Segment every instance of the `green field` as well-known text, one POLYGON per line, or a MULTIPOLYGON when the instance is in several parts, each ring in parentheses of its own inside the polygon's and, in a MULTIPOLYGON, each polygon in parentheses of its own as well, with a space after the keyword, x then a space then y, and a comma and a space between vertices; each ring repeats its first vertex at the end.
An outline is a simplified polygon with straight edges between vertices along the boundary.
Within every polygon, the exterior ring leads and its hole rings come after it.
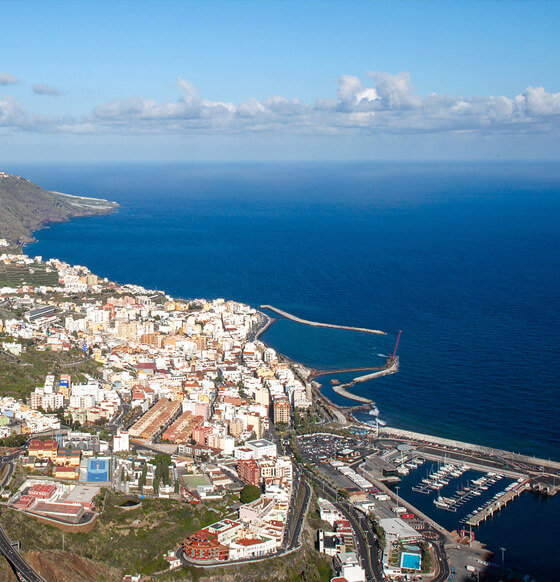
POLYGON ((46 265, 39 265, 35 264, 31 267, 24 265, 6 265, 0 261, 0 287, 18 287, 24 284, 35 286, 57 286, 59 281, 57 271, 53 270, 48 273, 46 265))
MULTIPOLYGON (((72 350, 65 352, 38 351, 29 341, 24 341, 23 344, 27 346, 27 350, 18 357, 13 357, 0 352, 0 396, 12 396, 16 398, 25 398, 32 392, 36 386, 43 386, 46 374, 59 373, 66 373, 71 374, 74 381, 80 381, 84 374, 96 375, 100 368, 100 364, 90 359, 84 360, 78 350, 72 350), (76 365, 66 366, 71 363, 77 363, 76 365)), ((0 335, 0 341, 10 339, 0 335)))

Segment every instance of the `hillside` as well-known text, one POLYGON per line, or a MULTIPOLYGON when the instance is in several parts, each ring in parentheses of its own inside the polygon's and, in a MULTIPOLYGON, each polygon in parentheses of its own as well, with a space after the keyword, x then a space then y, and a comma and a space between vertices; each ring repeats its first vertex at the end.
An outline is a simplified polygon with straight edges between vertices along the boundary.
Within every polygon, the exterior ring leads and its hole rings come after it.
POLYGON ((115 211, 119 204, 105 200, 74 196, 48 191, 30 181, 18 176, 0 172, 0 238, 4 238, 14 245, 21 245, 33 240, 32 233, 46 223, 62 222, 74 217, 107 214, 115 211))

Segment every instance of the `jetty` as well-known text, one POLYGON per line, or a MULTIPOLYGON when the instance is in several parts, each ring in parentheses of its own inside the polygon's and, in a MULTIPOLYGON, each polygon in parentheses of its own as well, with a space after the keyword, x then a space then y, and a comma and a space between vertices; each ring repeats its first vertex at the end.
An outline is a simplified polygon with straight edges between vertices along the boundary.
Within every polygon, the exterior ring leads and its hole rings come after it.
POLYGON ((320 327, 336 329, 340 329, 380 335, 386 335, 386 332, 379 330, 357 327, 323 323, 303 319, 270 305, 260 305, 259 309, 267 309, 276 313, 288 319, 298 323, 315 327, 320 327))
POLYGON ((510 489, 506 490, 503 494, 493 501, 481 508, 468 519, 466 521, 467 525, 476 526, 507 505, 511 501, 517 498, 525 491, 531 489, 530 479, 527 479, 522 482, 516 484, 510 489))
POLYGON ((307 378, 311 381, 320 376, 351 372, 364 371, 370 371, 372 373, 357 377, 351 381, 344 384, 336 385, 332 385, 333 391, 346 398, 367 404, 373 404, 374 400, 350 393, 345 389, 351 387, 358 383, 364 382, 379 377, 392 374, 398 372, 399 366, 399 358, 390 356, 382 367, 373 367, 351 368, 328 370, 312 370, 307 378))
POLYGON ((348 368, 343 368, 328 370, 313 370, 311 375, 315 378, 322 376, 354 372, 369 371, 375 371, 387 369, 385 365, 384 366, 370 367, 348 368))

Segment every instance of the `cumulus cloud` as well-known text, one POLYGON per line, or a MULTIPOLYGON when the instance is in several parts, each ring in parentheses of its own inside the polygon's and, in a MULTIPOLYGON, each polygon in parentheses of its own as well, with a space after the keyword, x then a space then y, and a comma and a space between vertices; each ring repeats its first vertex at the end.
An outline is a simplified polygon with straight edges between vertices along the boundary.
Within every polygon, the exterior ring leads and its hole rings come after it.
POLYGON ((85 122, 68 117, 40 115, 34 114, 28 111, 21 102, 10 96, 4 96, 0 95, 0 130, 40 133, 78 133, 91 132, 94 128, 85 122))
POLYGON ((250 134, 255 133, 325 135, 356 135, 474 132, 485 133, 545 133, 556 135, 560 129, 560 93, 549 93, 542 87, 530 87, 514 97, 498 96, 465 97, 436 94, 421 96, 415 93, 410 73, 367 72, 363 80, 354 75, 343 75, 336 82, 335 96, 319 98, 314 103, 306 103, 297 98, 274 95, 261 99, 252 98, 240 103, 206 99, 195 85, 178 76, 175 85, 180 94, 176 100, 160 101, 147 97, 134 96, 102 103, 80 118, 56 119, 30 115, 17 101, 0 101, 0 126, 32 131, 35 123, 37 131, 84 133, 117 133, 198 135, 203 134, 250 134))
POLYGON ((32 90, 34 94, 40 95, 53 96, 57 96, 61 95, 61 91, 57 87, 51 86, 41 83, 36 83, 32 85, 32 90))
POLYGON ((542 132, 560 128, 560 94, 547 93, 542 87, 528 89, 516 97, 457 97, 435 94, 420 96, 414 93, 412 81, 409 73, 368 72, 365 77, 371 81, 368 85, 354 75, 343 75, 337 81, 337 98, 319 98, 315 103, 307 104, 298 99, 274 95, 261 100, 253 99, 238 104, 206 100, 193 84, 179 77, 176 84, 183 94, 178 100, 161 102, 139 97, 115 101, 98 106, 92 113, 89 122, 96 126, 124 128, 128 131, 185 133, 200 132, 225 132, 229 133, 270 132, 319 134, 378 133, 417 133, 421 132, 492 131, 542 132))
POLYGON ((0 73, 0 86, 3 86, 12 85, 20 83, 20 80, 16 77, 8 73, 0 73))

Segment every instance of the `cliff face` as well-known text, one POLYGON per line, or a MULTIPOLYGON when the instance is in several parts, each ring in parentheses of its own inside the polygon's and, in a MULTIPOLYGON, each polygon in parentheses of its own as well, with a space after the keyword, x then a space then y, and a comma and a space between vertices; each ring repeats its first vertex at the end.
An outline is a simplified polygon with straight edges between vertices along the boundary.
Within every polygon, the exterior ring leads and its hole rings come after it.
POLYGON ((18 176, 0 172, 0 238, 4 238, 14 245, 20 245, 33 241, 32 232, 47 223, 62 222, 74 217, 107 214, 113 212, 118 208, 118 204, 106 200, 72 196, 48 191, 30 181, 18 176))

